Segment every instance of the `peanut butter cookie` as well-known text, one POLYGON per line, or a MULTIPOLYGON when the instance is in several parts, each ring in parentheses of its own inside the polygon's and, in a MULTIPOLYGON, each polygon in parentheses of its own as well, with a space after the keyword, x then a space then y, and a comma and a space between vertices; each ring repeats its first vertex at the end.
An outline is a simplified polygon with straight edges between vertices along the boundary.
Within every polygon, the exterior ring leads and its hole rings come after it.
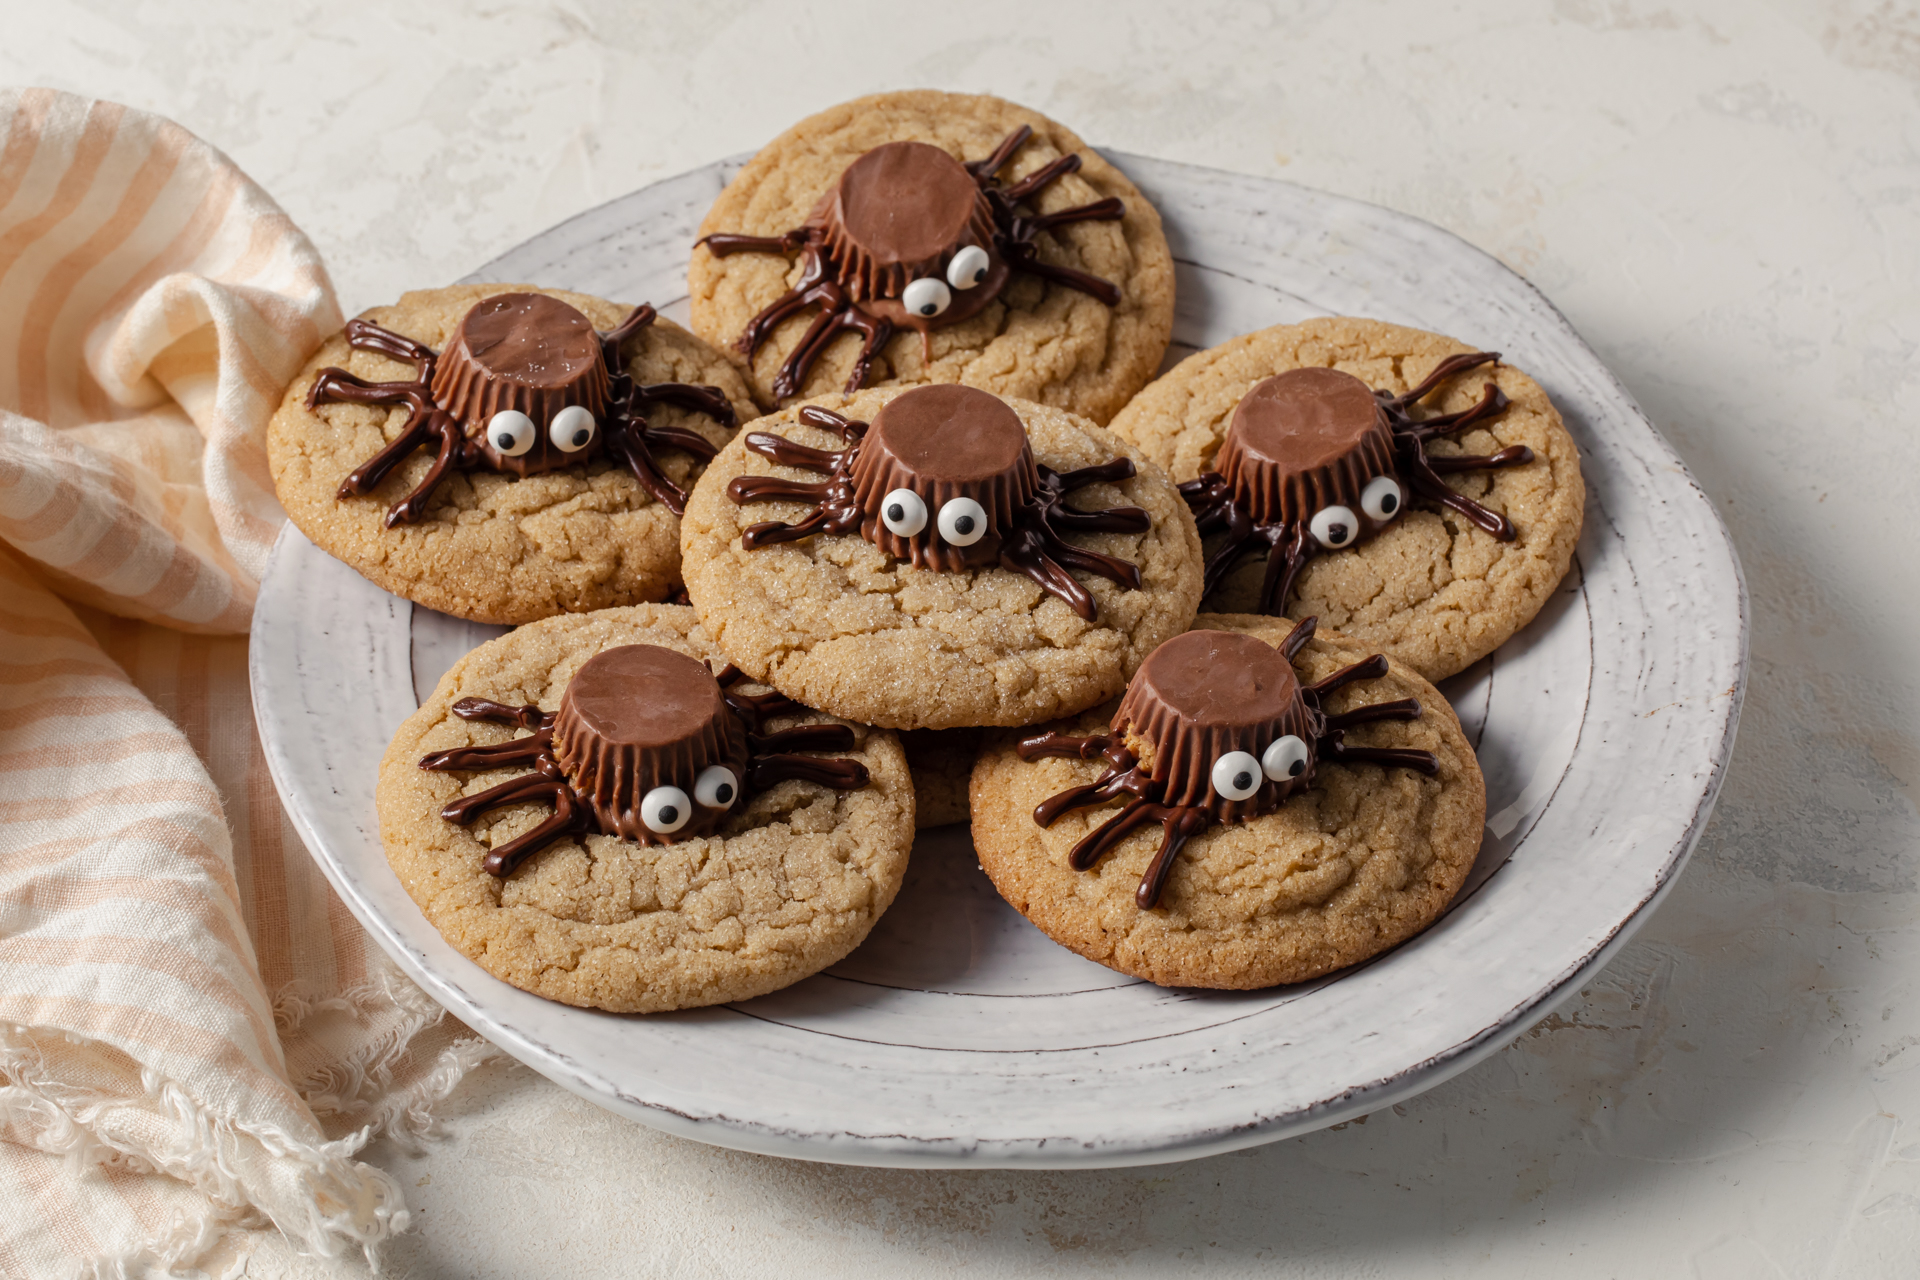
POLYGON ((726 188, 703 221, 690 266, 693 329, 740 360, 762 405, 864 387, 954 381, 1063 408, 1104 424, 1154 374, 1172 333, 1173 263, 1158 215, 1134 185, 1066 128, 1026 108, 992 97, 911 90, 862 98, 809 117, 763 147, 726 188))
POLYGON ((679 583, 677 506, 712 452, 758 411, 736 369, 702 340, 651 313, 580 294, 510 285, 473 285, 409 292, 394 306, 374 308, 327 341, 290 386, 268 429, 269 459, 278 497, 306 536, 384 589, 449 614, 498 625, 665 598, 679 583))
POLYGON ((1165 474, 1112 435, 1069 413, 961 386, 871 390, 766 416, 717 456, 691 497, 681 531, 689 597, 715 643, 749 675, 809 705, 858 722, 905 729, 1027 724, 1079 711, 1119 692, 1134 669, 1162 641, 1188 627, 1200 590, 1200 542, 1185 506, 1165 474))
POLYGON ((398 732, 381 763, 377 795, 384 846, 397 877, 450 944, 502 980, 552 1000, 622 1012, 654 1012, 745 999, 789 985, 838 961, 860 943, 899 890, 914 835, 914 797, 903 753, 893 733, 826 720, 737 678, 685 606, 647 605, 546 619, 485 644, 460 661, 398 732))
POLYGON ((1194 504, 1209 556, 1207 608, 1313 617, 1359 642, 1381 647, 1428 679, 1439 680, 1471 665, 1533 619, 1569 568, 1583 519, 1584 489, 1576 446, 1541 387, 1522 372, 1451 338, 1372 320, 1333 317, 1263 330, 1190 357, 1144 390, 1114 421, 1112 429, 1170 471, 1194 504))
POLYGON ((1457 893, 1478 853, 1485 807, 1484 784, 1473 753, 1449 705, 1431 685, 1398 663, 1368 662, 1372 647, 1333 632, 1298 637, 1283 619, 1201 614, 1194 629, 1150 658, 1117 708, 1108 706, 1051 735, 1006 735, 982 754, 971 783, 972 832, 978 857, 1000 893, 1055 941, 1103 965, 1162 985, 1246 989, 1303 981, 1355 964, 1412 936, 1433 921, 1457 893))

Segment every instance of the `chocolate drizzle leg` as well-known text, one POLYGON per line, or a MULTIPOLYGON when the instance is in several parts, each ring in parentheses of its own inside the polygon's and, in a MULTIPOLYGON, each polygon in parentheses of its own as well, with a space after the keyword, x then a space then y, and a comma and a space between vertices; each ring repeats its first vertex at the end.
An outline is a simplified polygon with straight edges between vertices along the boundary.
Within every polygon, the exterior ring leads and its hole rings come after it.
POLYGON ((431 349, 358 318, 346 324, 345 333, 352 347, 415 363, 416 377, 406 382, 371 383, 335 366, 323 369, 310 389, 305 404, 310 411, 327 401, 367 404, 406 404, 410 418, 393 441, 348 474, 337 491, 338 500, 368 493, 411 453, 430 442, 436 445, 436 460, 426 479, 388 513, 386 527, 418 520, 427 499, 453 464, 473 465, 459 424, 432 402, 431 384, 437 357, 431 349))
POLYGON ((588 816, 551 755, 553 715, 531 705, 515 708, 475 697, 458 701, 451 710, 462 719, 508 724, 533 730, 531 735, 495 745, 455 749, 429 755, 420 762, 421 769, 437 771, 484 771, 517 765, 531 765, 534 771, 478 793, 460 798, 441 808, 442 819, 464 826, 492 809, 520 803, 543 802, 554 804, 555 813, 532 829, 489 852, 483 864, 488 873, 503 877, 510 874, 527 856, 555 842, 591 831, 588 816))
POLYGON ((1474 469, 1495 469, 1530 463, 1535 455, 1527 446, 1512 446, 1485 457, 1430 458, 1425 446, 1439 436, 1453 434, 1496 416, 1507 408, 1510 400, 1493 382, 1485 384, 1481 400, 1465 411, 1416 420, 1410 414, 1412 406, 1452 376, 1499 360, 1499 353, 1463 353, 1444 361, 1416 387, 1397 397, 1375 392, 1394 433, 1403 474, 1420 494, 1452 510, 1501 541, 1512 541, 1518 535, 1509 518, 1455 492, 1439 476, 1474 469))
POLYGON ((1121 458, 1096 466, 1061 474, 1036 463, 1038 481, 1029 516, 1015 524, 1003 540, 998 559, 1004 568, 1027 575, 1051 593, 1066 601, 1082 619, 1094 622, 1098 613, 1091 595, 1066 571, 1077 569, 1104 577, 1132 591, 1142 588, 1139 570, 1134 563, 1068 544, 1063 535, 1072 532, 1143 533, 1152 526, 1146 511, 1134 506, 1087 512, 1065 506, 1065 495, 1096 483, 1109 483, 1133 477, 1135 469, 1130 459, 1121 458))
POLYGON ((305 400, 309 411, 329 402, 406 405, 410 415, 399 436, 346 476, 336 495, 341 500, 369 493, 417 448, 435 446, 435 460, 419 484, 388 512, 386 527, 418 523, 448 473, 488 469, 520 478, 597 460, 604 454, 620 460, 649 495, 679 516, 687 495, 664 475, 655 456, 658 449, 678 449, 705 463, 717 452, 703 436, 684 428, 652 425, 646 408, 661 403, 705 414, 729 429, 738 425, 734 411, 720 389, 673 383, 638 385, 623 368, 620 345, 656 319, 652 306, 637 306, 613 331, 597 334, 580 311, 545 294, 497 294, 470 307, 443 353, 364 320, 349 321, 344 331, 351 347, 414 363, 416 376, 405 382, 371 383, 334 366, 320 371, 305 400))
POLYGON ((1136 673, 1106 735, 1041 734, 1019 741, 1016 752, 1025 762, 1044 758, 1103 759, 1107 766, 1098 779, 1042 800, 1033 813, 1035 824, 1048 828, 1065 813, 1127 797, 1124 807, 1073 845, 1067 859, 1074 870, 1089 870, 1139 827, 1160 823, 1163 838, 1135 893, 1140 909, 1156 907, 1182 846, 1214 821, 1245 821, 1278 808, 1296 791, 1311 784, 1317 763, 1377 763, 1437 775, 1438 759, 1426 751, 1349 746, 1343 739, 1347 730, 1363 723, 1418 719, 1420 708, 1414 699, 1366 705, 1332 716, 1323 711, 1325 697, 1357 680, 1381 678, 1389 668, 1383 655, 1374 655, 1309 686, 1298 683, 1291 662, 1313 634, 1317 620, 1309 618, 1296 626, 1277 649, 1250 636, 1210 631, 1190 631, 1163 644, 1136 673))
POLYGON ((1227 535, 1205 564, 1204 589, 1209 596, 1246 555, 1263 554, 1267 561, 1256 605, 1262 613, 1284 614, 1301 570, 1319 551, 1347 549, 1384 529, 1403 513, 1410 492, 1455 512, 1495 538, 1511 542, 1518 534, 1508 518, 1449 488, 1443 475, 1524 465, 1535 459, 1531 448, 1513 445, 1488 456, 1430 456, 1426 447, 1435 439, 1487 421, 1504 411, 1509 399, 1490 381, 1477 404, 1460 413, 1414 418, 1413 406, 1453 377, 1498 360, 1498 353, 1473 352, 1449 357, 1418 385, 1398 396, 1370 389, 1356 377, 1328 368, 1296 369, 1261 381, 1238 405, 1213 469, 1179 486, 1202 536, 1227 535))
POLYGON ((764 431, 747 435, 746 448, 777 463, 826 475, 819 483, 768 476, 738 476, 725 490, 736 504, 777 500, 809 503, 813 508, 797 522, 756 522, 741 533, 746 550, 826 534, 858 533, 893 557, 930 570, 958 572, 997 565, 1029 577, 1089 622, 1097 620, 1097 605, 1071 570, 1096 574, 1133 591, 1141 588, 1139 569, 1130 562, 1066 542, 1068 533, 1145 533, 1152 522, 1137 506, 1085 512, 1066 505, 1065 496, 1096 483, 1117 483, 1134 475, 1134 464, 1126 457, 1061 474, 1035 462, 1024 426, 1009 406, 990 393, 963 386, 943 384, 914 388, 887 403, 870 426, 815 407, 801 409, 800 420, 835 431, 849 446, 839 451, 816 449, 764 431))
POLYGON ((844 724, 810 724, 767 733, 766 721, 806 710, 777 692, 750 696, 736 689, 743 675, 730 665, 715 677, 704 663, 671 649, 635 644, 606 650, 586 662, 566 687, 558 712, 467 697, 452 706, 455 716, 530 730, 506 742, 437 752, 420 760, 422 770, 470 773, 524 765, 533 771, 445 805, 441 817, 463 826, 492 810, 520 803, 550 803, 555 811, 535 827, 490 851, 483 865, 492 876, 509 876, 527 857, 559 841, 591 834, 618 836, 645 844, 668 843, 714 833, 743 808, 746 796, 792 779, 843 791, 867 786, 870 773, 862 762, 797 753, 854 750, 855 732, 844 724))
POLYGON ((765 790, 785 779, 799 779, 842 790, 859 789, 870 780, 866 766, 856 761, 821 759, 790 754, 799 751, 853 750, 856 744, 852 728, 839 724, 812 724, 772 733, 763 733, 766 720, 806 710, 798 703, 777 692, 749 696, 734 689, 745 674, 729 663, 716 678, 730 709, 748 725, 747 740, 750 758, 748 785, 754 790, 765 790))
POLYGON ((1014 269, 1088 294, 1110 307, 1120 305, 1123 291, 1110 281, 1040 259, 1039 236, 1075 222, 1121 220, 1124 203, 1113 197, 1043 215, 1022 210, 1049 185, 1083 166, 1079 154, 1064 155, 1011 184, 997 177, 1033 134, 1024 124, 982 160, 962 164, 937 147, 914 141, 888 142, 865 153, 848 166, 801 226, 775 237, 712 232, 695 243, 719 257, 745 252, 801 254, 801 277, 790 289, 751 319, 734 345, 750 359, 784 320, 814 306, 819 313, 777 372, 771 389, 778 402, 799 394, 816 362, 839 335, 857 332, 863 341, 844 390, 850 393, 866 385, 874 361, 898 328, 920 332, 924 361, 932 364, 931 331, 976 316, 997 297, 1014 269))

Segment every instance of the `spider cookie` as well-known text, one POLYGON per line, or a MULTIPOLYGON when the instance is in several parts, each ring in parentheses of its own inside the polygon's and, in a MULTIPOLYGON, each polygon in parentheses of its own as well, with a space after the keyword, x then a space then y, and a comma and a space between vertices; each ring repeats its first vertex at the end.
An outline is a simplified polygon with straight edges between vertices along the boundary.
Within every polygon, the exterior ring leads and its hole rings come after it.
POLYGON ((851 101, 803 121, 762 149, 724 191, 703 221, 689 271, 694 330, 738 355, 762 404, 880 385, 958 382, 1059 407, 1104 423, 1153 375, 1172 333, 1172 260, 1157 214, 1133 184, 1061 125, 999 98, 914 90, 851 101))
POLYGON ((721 354, 644 306, 629 308, 588 296, 512 285, 474 285, 415 292, 357 319, 325 344, 291 385, 269 428, 269 458, 278 496, 295 524, 315 543, 390 592, 460 617, 501 624, 664 598, 678 585, 678 517, 698 470, 756 409, 739 375, 721 354))
POLYGON ((1541 387, 1517 370, 1449 338, 1371 320, 1334 318, 1262 330, 1192 356, 1144 390, 1115 420, 1112 428, 1180 480, 1207 546, 1206 603, 1210 609, 1317 618, 1350 637, 1387 650, 1428 680, 1455 674, 1490 652, 1535 616, 1567 571, 1583 520, 1584 492, 1576 447, 1541 387))
POLYGON ((763 418, 716 457, 691 498, 681 532, 688 593, 712 639, 748 674, 807 704, 859 722, 900 729, 1022 725, 1076 712, 1116 694, 1148 652, 1189 625, 1200 591, 1200 544, 1186 507, 1165 475, 1108 433, 1073 415, 963 385, 863 391, 831 410, 813 404, 763 418))
POLYGON ((685 606, 646 605, 536 622, 474 650, 448 673, 427 703, 401 726, 381 764, 378 800, 383 842, 396 875, 430 921, 457 949, 506 982, 559 1002, 622 1012, 654 1012, 744 999, 778 989, 835 963, 863 940, 901 885, 914 830, 914 799, 903 754, 894 734, 825 720, 772 691, 755 691, 723 660, 685 606))
POLYGON ((1194 630, 1165 643, 1142 665, 1121 701, 1066 728, 1008 741, 984 753, 971 780, 972 831, 980 862, 1002 895, 1055 941, 1110 968, 1162 985, 1246 989, 1303 981, 1352 965, 1411 937, 1432 922, 1458 892, 1478 852, 1485 807, 1484 784, 1472 750, 1446 701, 1422 678, 1346 637, 1265 617, 1201 615, 1194 630))

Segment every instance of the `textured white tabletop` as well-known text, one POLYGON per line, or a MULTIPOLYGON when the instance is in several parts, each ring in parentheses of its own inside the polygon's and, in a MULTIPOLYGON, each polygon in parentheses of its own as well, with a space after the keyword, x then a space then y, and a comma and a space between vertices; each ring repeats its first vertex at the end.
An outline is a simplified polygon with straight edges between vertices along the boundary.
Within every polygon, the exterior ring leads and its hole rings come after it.
MULTIPOLYGON (((1721 506, 1741 552, 1755 608, 1752 683, 1734 763, 1712 825, 1669 903, 1601 978, 1514 1047, 1425 1096, 1337 1129, 1231 1156, 1136 1171, 935 1173, 833 1168, 741 1155, 662 1136, 597 1111, 516 1065, 484 1067, 448 1102, 445 1138, 417 1153, 377 1144, 368 1156, 404 1177, 420 1225, 387 1255, 400 1276, 848 1275, 1145 1275, 1815 1277, 1910 1276, 1920 1251, 1920 739, 1920 600, 1912 490, 1919 471, 1920 10, 1898 0, 1727 0, 1663 8, 1656 0, 1250 5, 989 2, 788 7, 746 0, 666 7, 569 0, 542 6, 199 3, 186 9, 14 0, 0 76, 112 98, 172 116, 229 152, 281 201, 326 255, 348 312, 454 278, 553 222, 650 181, 756 145, 807 112, 858 93, 920 85, 1001 93, 1059 117, 1095 143, 1313 185, 1427 217, 1495 254, 1540 286, 1612 366, 1721 506)), ((260 1236, 247 1275, 334 1275, 260 1236)))

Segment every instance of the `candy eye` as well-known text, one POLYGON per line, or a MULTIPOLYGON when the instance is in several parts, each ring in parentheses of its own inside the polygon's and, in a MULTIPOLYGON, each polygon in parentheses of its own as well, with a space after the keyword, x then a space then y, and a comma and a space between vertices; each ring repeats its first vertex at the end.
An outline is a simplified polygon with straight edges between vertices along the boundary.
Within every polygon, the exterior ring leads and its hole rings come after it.
POLYGON ((1222 798, 1229 801, 1245 800, 1255 794, 1263 781, 1261 763, 1246 751, 1228 752, 1216 760, 1211 772, 1211 781, 1215 792, 1222 798))
POLYGON ((1391 519, 1399 513, 1403 504, 1403 491, 1397 480, 1389 476, 1380 476, 1369 482, 1362 494, 1361 505, 1365 514, 1376 522, 1383 522, 1391 519))
POLYGON ((889 492, 882 501, 881 514, 882 522, 889 531, 900 537, 910 537, 919 533, 926 528, 928 514, 925 502, 912 490, 901 488, 889 492))
POLYGON ((950 261, 946 274, 948 282, 955 290, 968 290, 979 284, 986 278, 991 266, 989 256, 980 246, 970 245, 958 251, 950 261))
POLYGON ((536 438, 536 430, 533 421, 525 414, 516 410, 504 410, 492 416, 487 429, 487 439, 495 450, 503 456, 516 457, 524 455, 532 448, 536 438))
POLYGON ((549 437, 554 446, 566 453, 575 453, 587 447, 593 441, 597 428, 592 412, 583 407, 576 405, 562 409, 550 422, 549 437))
POLYGON ((684 791, 675 786, 661 786, 650 790, 643 799, 641 807, 641 820, 648 829, 657 834, 671 834, 685 826, 691 815, 691 802, 684 791))
POLYGON ((1305 773, 1309 760, 1309 750, 1304 741, 1296 735, 1286 735, 1272 742, 1261 755, 1261 766, 1267 777, 1277 782, 1283 782, 1300 777, 1305 773))
POLYGON ((696 802, 705 807, 715 809, 726 809, 732 805, 740 793, 738 779, 730 769, 720 765, 713 765, 703 770, 697 777, 694 795, 696 802))
POLYGON ((961 497, 950 500, 941 507, 938 520, 939 531, 944 540, 954 546, 964 547, 978 543, 988 530, 986 512, 978 502, 970 498, 961 497))
POLYGON ((1336 549, 1350 545, 1357 535, 1359 528, 1358 519, 1350 508, 1336 505, 1321 509, 1310 519, 1309 528, 1313 537, 1325 548, 1336 549))
POLYGON ((947 311, 951 301, 951 293, 946 284, 935 278, 928 277, 915 280, 908 284, 902 294, 902 301, 907 310, 913 315, 925 318, 935 317, 947 311))

